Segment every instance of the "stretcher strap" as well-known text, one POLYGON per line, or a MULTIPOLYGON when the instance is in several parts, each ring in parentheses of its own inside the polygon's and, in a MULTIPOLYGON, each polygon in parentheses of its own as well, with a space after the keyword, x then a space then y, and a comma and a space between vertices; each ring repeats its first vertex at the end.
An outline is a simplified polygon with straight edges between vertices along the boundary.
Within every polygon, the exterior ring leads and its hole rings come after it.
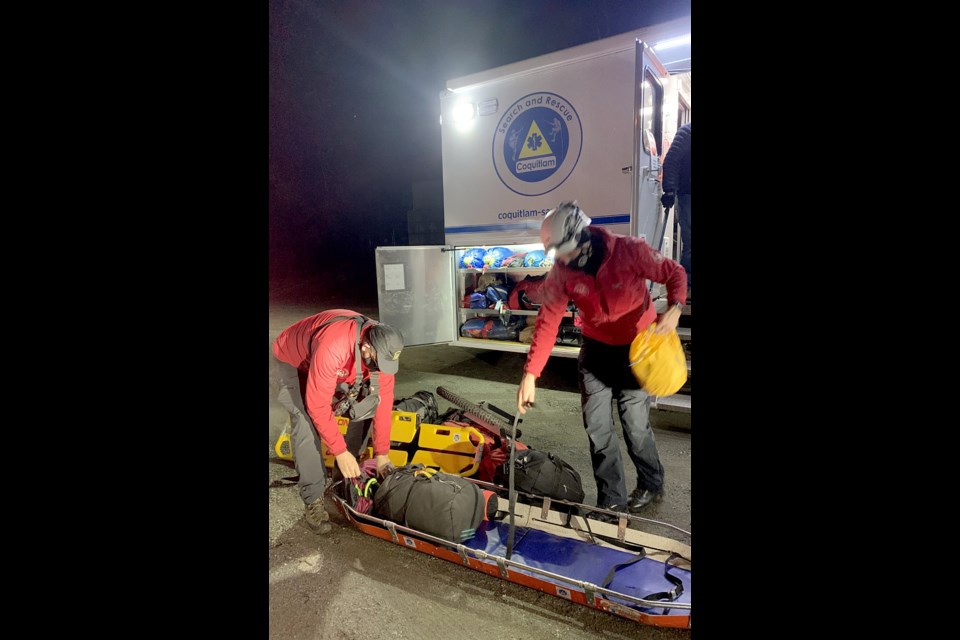
MULTIPOLYGON (((642 597, 643 600, 664 601, 672 602, 684 593, 682 582, 679 578, 669 573, 671 567, 670 562, 677 558, 683 558, 679 553, 672 552, 665 562, 664 577, 675 586, 669 591, 656 592, 642 597)), ((646 555, 646 550, 641 550, 635 557, 628 561, 613 566, 600 586, 607 588, 613 580, 616 571, 631 565, 643 559, 646 555)), ((671 609, 665 608, 662 615, 667 615, 671 609)))
MULTIPOLYGON (((586 533, 592 543, 599 539, 612 545, 631 550, 644 551, 647 549, 666 553, 670 550, 647 545, 643 545, 627 541, 623 539, 613 537, 593 532, 591 527, 589 518, 584 517, 583 520, 586 525, 586 533)), ((568 517, 568 521, 565 526, 580 534, 583 530, 576 525, 576 521, 568 517)), ((690 563, 689 559, 676 552, 669 552, 672 553, 671 560, 674 556, 690 563)), ((580 536, 586 538, 587 536, 580 536)))
MULTIPOLYGON (((665 562, 664 577, 674 585, 674 588, 669 591, 659 592, 647 595, 643 598, 644 600, 673 601, 680 597, 684 593, 682 582, 679 578, 669 573, 671 567, 670 563, 673 559, 681 557, 679 553, 673 552, 665 562)), ((667 615, 671 609, 665 608, 662 615, 667 615)))
POLYGON ((514 475, 516 443, 516 429, 520 414, 519 411, 515 416, 512 425, 510 444, 509 465, 508 491, 509 499, 509 523, 508 536, 506 550, 506 558, 510 559, 512 554, 515 532, 515 516, 516 494, 514 488, 514 475))
POLYGON ((613 566, 608 573, 601 586, 606 589, 609 586, 613 579, 616 571, 631 565, 643 559, 646 555, 646 551, 642 548, 639 553, 634 557, 627 561, 613 566))

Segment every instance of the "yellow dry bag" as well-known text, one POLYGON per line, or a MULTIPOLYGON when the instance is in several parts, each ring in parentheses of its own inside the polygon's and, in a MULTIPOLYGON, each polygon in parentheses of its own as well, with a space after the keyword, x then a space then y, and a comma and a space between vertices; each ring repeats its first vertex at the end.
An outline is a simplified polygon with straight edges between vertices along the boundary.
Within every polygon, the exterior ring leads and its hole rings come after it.
POLYGON ((671 395, 679 391, 687 379, 686 359, 678 336, 675 330, 666 335, 654 335, 655 321, 644 331, 637 335, 631 344, 629 354, 630 368, 640 384, 649 394, 662 397, 671 395))

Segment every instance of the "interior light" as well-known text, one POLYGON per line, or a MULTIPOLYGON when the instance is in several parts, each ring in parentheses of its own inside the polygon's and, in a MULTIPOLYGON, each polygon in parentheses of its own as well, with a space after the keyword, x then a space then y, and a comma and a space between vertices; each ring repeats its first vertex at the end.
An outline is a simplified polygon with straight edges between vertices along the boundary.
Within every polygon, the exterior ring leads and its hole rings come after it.
POLYGON ((691 41, 691 34, 686 34, 686 35, 658 42, 653 48, 656 52, 662 50, 690 43, 691 41))

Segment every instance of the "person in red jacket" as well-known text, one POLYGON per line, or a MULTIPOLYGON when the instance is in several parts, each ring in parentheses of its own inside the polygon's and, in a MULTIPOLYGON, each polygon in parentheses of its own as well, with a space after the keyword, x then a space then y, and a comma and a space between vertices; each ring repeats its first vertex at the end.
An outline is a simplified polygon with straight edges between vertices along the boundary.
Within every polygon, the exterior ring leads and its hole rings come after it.
MULTIPOLYGON (((583 344, 577 360, 583 422, 588 437, 597 492, 597 506, 615 511, 638 512, 663 495, 664 475, 649 418, 649 398, 629 369, 629 349, 634 338, 656 320, 656 333, 668 333, 676 329, 686 297, 686 274, 682 266, 651 248, 643 239, 615 234, 599 226, 590 226, 590 220, 575 202, 564 202, 546 214, 540 229, 545 251, 554 252, 554 263, 541 289, 542 303, 536 320, 533 337, 518 392, 518 410, 522 415, 535 401, 536 384, 555 343, 559 325, 570 300, 574 301, 582 321, 583 344), (637 470, 637 487, 627 496, 624 469, 612 414, 612 399, 616 399, 628 453, 637 470), (669 307, 658 319, 646 280, 666 285, 669 307)), ((597 514, 598 520, 613 520, 612 516, 597 514)))
POLYGON ((305 521, 313 531, 320 534, 329 532, 331 528, 323 500, 326 472, 321 453, 321 439, 335 459, 335 477, 353 478, 360 475, 358 456, 372 416, 373 448, 378 474, 385 474, 391 465, 388 457, 395 376, 403 343, 402 334, 395 328, 375 322, 351 310, 335 309, 322 312, 299 321, 282 331, 273 344, 273 373, 279 389, 278 400, 291 415, 291 440, 295 463, 299 475, 298 488, 305 505, 305 521), (349 401, 344 402, 359 375, 363 385, 357 400, 367 399, 356 404, 351 416, 349 401), (336 419, 341 414, 351 418, 346 440, 338 429, 336 419), (360 358, 357 363, 358 325, 360 358))

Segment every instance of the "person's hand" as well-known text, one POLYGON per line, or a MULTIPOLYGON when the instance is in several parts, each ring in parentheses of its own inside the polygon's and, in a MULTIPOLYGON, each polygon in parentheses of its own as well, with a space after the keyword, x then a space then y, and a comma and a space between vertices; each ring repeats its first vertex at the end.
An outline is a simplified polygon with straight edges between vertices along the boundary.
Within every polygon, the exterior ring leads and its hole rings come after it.
POLYGON ((658 318, 656 327, 653 333, 656 335, 665 335, 670 333, 676 329, 681 315, 681 309, 675 305, 672 305, 667 311, 658 318))
POLYGON ((536 379, 534 375, 530 373, 524 373, 518 391, 518 411, 522 414, 526 414, 526 408, 534 405, 536 389, 535 384, 536 379))
POLYGON ((672 192, 664 192, 661 197, 661 204, 665 210, 669 210, 674 205, 675 201, 675 194, 672 192))
POLYGON ((345 451, 334 457, 342 475, 346 478, 360 477, 360 469, 357 461, 353 454, 348 451, 345 451))
POLYGON ((388 455, 377 455, 375 458, 377 473, 381 478, 392 472, 395 468, 388 455))

